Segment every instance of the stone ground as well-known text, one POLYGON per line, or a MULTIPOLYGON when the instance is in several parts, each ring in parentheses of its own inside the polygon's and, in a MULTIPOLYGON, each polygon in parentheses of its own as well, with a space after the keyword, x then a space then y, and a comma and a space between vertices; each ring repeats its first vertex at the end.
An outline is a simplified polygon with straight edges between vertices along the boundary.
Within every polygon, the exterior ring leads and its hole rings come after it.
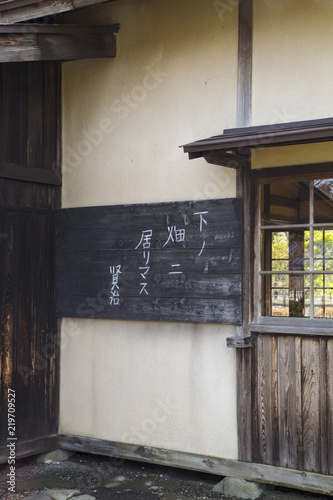
MULTIPOLYGON (((8 465, 0 465, 0 500, 18 500, 23 498, 27 500, 66 500, 70 498, 77 500, 162 500, 211 499, 220 500, 225 497, 220 493, 216 493, 211 489, 223 478, 202 473, 114 459, 98 456, 79 453, 62 462, 36 463, 36 457, 18 460, 16 464, 16 480, 15 493, 9 492, 7 483, 8 465)), ((290 490, 277 489, 266 491, 260 498, 264 500, 323 500, 333 497, 316 496, 290 490)))

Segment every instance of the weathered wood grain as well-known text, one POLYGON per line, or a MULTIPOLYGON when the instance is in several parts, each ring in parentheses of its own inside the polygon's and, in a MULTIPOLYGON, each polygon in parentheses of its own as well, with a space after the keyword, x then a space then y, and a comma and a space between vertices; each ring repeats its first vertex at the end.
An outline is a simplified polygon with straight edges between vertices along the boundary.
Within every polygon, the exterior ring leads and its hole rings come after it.
POLYGON ((300 442, 302 429, 301 425, 301 416, 302 412, 301 401, 300 353, 299 338, 295 337, 278 337, 278 401, 279 449, 279 466, 297 469, 301 468, 299 452, 301 448, 300 442))
POLYGON ((5 25, 34 19, 46 16, 50 16, 64 12, 66 12, 80 8, 105 2, 106 0, 42 0, 44 1, 36 0, 13 0, 15 1, 1 5, 0 3, 0 24, 5 24, 5 25))
MULTIPOLYGON (((203 295, 206 299, 239 299, 241 292, 241 274, 221 275, 203 275, 191 273, 185 270, 181 275, 174 276, 160 270, 155 271, 150 271, 145 277, 145 291, 141 291, 143 279, 139 271, 127 271, 125 267, 119 280, 119 287, 120 301, 125 297, 139 298, 149 294, 149 298, 193 298, 202 299, 203 295)), ((87 275, 80 274, 68 276, 68 275, 57 276, 57 286, 60 294, 67 295, 71 295, 73 290, 80 290, 81 296, 86 297, 96 296, 102 290, 107 290, 109 297, 112 281, 111 276, 103 274, 95 274, 87 275)))
POLYGON ((279 448, 278 435, 278 418, 277 413, 278 405, 277 382, 277 339, 270 336, 258 336, 258 396, 258 414, 260 455, 261 461, 266 464, 274 465, 278 465, 279 448))
POLYGON ((30 31, 26 33, 0 33, 0 63, 9 63, 27 61, 67 61, 80 59, 97 58, 107 58, 116 56, 116 40, 114 32, 110 27, 110 33, 97 33, 95 28, 92 33, 64 33, 58 32, 52 33, 52 26, 49 27, 49 33, 39 33, 36 27, 36 32, 30 31))
POLYGON ((255 334, 253 338, 254 347, 251 351, 252 373, 252 406, 253 414, 252 433, 253 439, 252 448, 254 461, 268 463, 279 466, 324 474, 332 474, 332 423, 333 419, 332 386, 332 339, 327 336, 322 338, 303 335, 296 336, 255 334), (275 368, 275 356, 277 356, 277 372, 275 368), (278 396, 275 400, 276 387, 278 396))
MULTIPOLYGON (((58 230, 94 229, 98 227, 100 229, 108 229, 122 224, 123 225, 130 220, 133 221, 137 230, 147 224, 159 225, 170 226, 176 224, 185 228, 191 224, 196 226, 196 232, 200 231, 199 221, 201 217, 193 215, 198 212, 211 211, 213 216, 213 222, 215 225, 228 223, 232 229, 234 223, 242 220, 242 200, 235 198, 225 198, 227 199, 205 200, 165 203, 157 203, 107 206, 87 207, 63 209, 59 212, 58 221, 58 230)), ((208 213, 205 216, 210 224, 210 218, 208 213)), ((203 231, 208 229, 204 224, 203 231)), ((210 232, 215 229, 209 229, 210 232)))
MULTIPOLYGON (((29 453, 38 452, 55 444, 54 437, 57 431, 58 405, 57 351, 58 347, 57 324, 55 313, 55 238, 56 224, 55 211, 59 206, 59 188, 36 182, 27 163, 27 153, 30 139, 34 146, 34 162, 40 162, 41 168, 32 168, 33 172, 55 173, 43 169, 43 154, 45 142, 50 140, 54 144, 45 146, 53 151, 57 151, 57 134, 48 133, 46 138, 43 133, 48 126, 44 119, 44 66, 39 64, 32 67, 25 64, 19 68, 14 63, 9 70, 2 65, 0 85, 1 103, 7 108, 0 119, 2 130, 8 127, 5 135, 6 147, 1 150, 0 177, 0 278, 2 289, 0 296, 1 335, 0 340, 0 461, 7 443, 7 393, 8 387, 16 391, 16 403, 17 457, 29 453), (22 175, 19 180, 14 180, 18 170, 22 175), (6 169, 15 171, 6 178, 6 169), (29 90, 33 98, 28 106, 29 90), (12 134, 14 143, 6 139, 12 134), (21 94, 22 86, 26 86, 27 90, 21 94), (31 92, 34 85, 39 92, 31 92), (25 163, 12 165, 13 161, 25 163)), ((54 95, 59 89, 59 85, 50 87, 47 95, 58 103, 58 96, 54 95)))
POLYGON ((148 321, 159 321, 205 323, 214 323, 237 324, 241 324, 241 298, 227 299, 218 299, 172 298, 168 297, 148 299, 144 297, 123 297, 118 306, 109 307, 110 300, 107 294, 108 290, 100 290, 99 294, 95 297, 57 295, 57 315, 63 317, 94 318, 148 321))
POLYGON ((112 267, 121 266, 117 282, 117 291, 120 303, 115 305, 112 300, 103 306, 102 317, 121 319, 188 321, 239 323, 241 319, 240 303, 242 292, 242 276, 241 225, 242 205, 240 199, 229 199, 198 202, 187 202, 64 209, 58 215, 58 256, 57 275, 58 315, 77 317, 77 296, 81 301, 91 297, 96 297, 102 292, 112 298, 112 267), (147 241, 142 238, 148 231, 149 237, 147 241))
POLYGON ((260 464, 250 463, 229 459, 200 455, 177 451, 108 441, 89 437, 67 435, 59 434, 59 444, 62 449, 97 454, 158 464, 168 466, 201 471, 207 473, 240 478, 251 481, 286 487, 290 487, 305 491, 321 494, 333 495, 333 477, 290 469, 260 464))
POLYGON ((321 470, 321 460, 320 445, 321 441, 320 434, 320 392, 319 388, 320 378, 320 370, 319 366, 320 360, 318 339, 302 339, 302 396, 303 440, 304 466, 304 470, 317 472, 321 470))
POLYGON ((253 0, 239 1, 239 22, 238 45, 238 65, 237 110, 237 127, 247 127, 251 125, 252 119, 252 57, 253 35, 253 0))
POLYGON ((333 475, 333 339, 328 339, 327 344, 327 441, 328 463, 328 474, 333 475))

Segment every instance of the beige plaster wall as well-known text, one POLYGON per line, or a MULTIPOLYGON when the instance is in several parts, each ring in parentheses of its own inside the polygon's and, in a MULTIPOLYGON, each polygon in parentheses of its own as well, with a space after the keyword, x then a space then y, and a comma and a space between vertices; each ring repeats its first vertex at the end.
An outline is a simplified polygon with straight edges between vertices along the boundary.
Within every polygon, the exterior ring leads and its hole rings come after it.
MULTIPOLYGON (((125 203, 214 198, 222 195, 235 196, 235 173, 217 166, 208 165, 203 159, 189 161, 179 145, 222 132, 223 128, 235 127, 237 76, 237 10, 233 8, 220 17, 211 0, 139 0, 118 0, 91 9, 81 16, 86 23, 105 24, 119 22, 121 27, 118 37, 118 56, 114 59, 71 62, 63 64, 63 100, 64 122, 63 153, 63 207, 125 203)), ((80 20, 77 15, 68 17, 68 23, 80 20)))
POLYGON ((332 25, 333 21, 333 2, 329 0, 254 0, 253 70, 253 125, 265 124, 331 117, 333 112, 332 90, 333 86, 333 60, 331 56, 331 49, 333 41, 332 25))
MULTIPOLYGON (((67 17, 67 22, 106 23, 120 22, 121 28, 118 38, 118 57, 113 60, 95 60, 66 63, 63 67, 63 207, 230 197, 235 196, 235 172, 208 164, 203 159, 190 161, 179 147, 183 143, 221 133, 224 128, 235 127, 237 64, 237 9, 231 7, 223 13, 209 0, 119 0, 67 17)), ((236 334, 233 326, 74 319, 62 319, 60 432, 228 458, 237 458, 236 399, 236 369, 235 350, 226 348, 226 337, 236 334)))

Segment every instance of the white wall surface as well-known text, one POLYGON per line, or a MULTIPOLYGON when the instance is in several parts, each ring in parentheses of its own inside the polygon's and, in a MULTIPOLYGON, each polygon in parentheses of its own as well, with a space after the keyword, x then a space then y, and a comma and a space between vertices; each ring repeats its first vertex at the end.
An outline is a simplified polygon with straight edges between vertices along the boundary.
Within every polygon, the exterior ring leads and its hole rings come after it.
POLYGON ((333 2, 329 0, 254 0, 253 70, 253 125, 257 125, 333 117, 333 101, 332 97, 333 81, 333 59, 331 53, 333 38, 333 2))
MULTIPOLYGON (((225 12, 217 11, 210 0, 119 0, 67 17, 67 21, 103 24, 119 22, 122 26, 118 38, 118 56, 112 60, 96 60, 65 63, 63 69, 63 207, 235 197, 235 172, 208 164, 203 160, 189 160, 179 147, 183 143, 222 133, 223 129, 235 126, 237 77, 237 9, 231 7, 225 12)), ((235 350, 226 348, 226 337, 236 334, 233 326, 77 319, 62 319, 62 331, 60 432, 228 458, 237 458, 236 397, 236 371, 235 350)))

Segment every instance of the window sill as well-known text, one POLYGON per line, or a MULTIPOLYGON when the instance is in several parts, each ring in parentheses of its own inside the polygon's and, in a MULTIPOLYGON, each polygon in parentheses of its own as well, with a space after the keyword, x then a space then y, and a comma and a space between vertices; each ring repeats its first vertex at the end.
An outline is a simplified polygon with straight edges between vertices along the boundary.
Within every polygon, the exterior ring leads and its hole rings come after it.
POLYGON ((333 336, 333 320, 322 319, 312 320, 300 318, 284 318, 286 319, 266 317, 264 318, 260 318, 258 323, 253 323, 249 325, 249 332, 254 333, 283 334, 294 335, 329 336, 333 336))

